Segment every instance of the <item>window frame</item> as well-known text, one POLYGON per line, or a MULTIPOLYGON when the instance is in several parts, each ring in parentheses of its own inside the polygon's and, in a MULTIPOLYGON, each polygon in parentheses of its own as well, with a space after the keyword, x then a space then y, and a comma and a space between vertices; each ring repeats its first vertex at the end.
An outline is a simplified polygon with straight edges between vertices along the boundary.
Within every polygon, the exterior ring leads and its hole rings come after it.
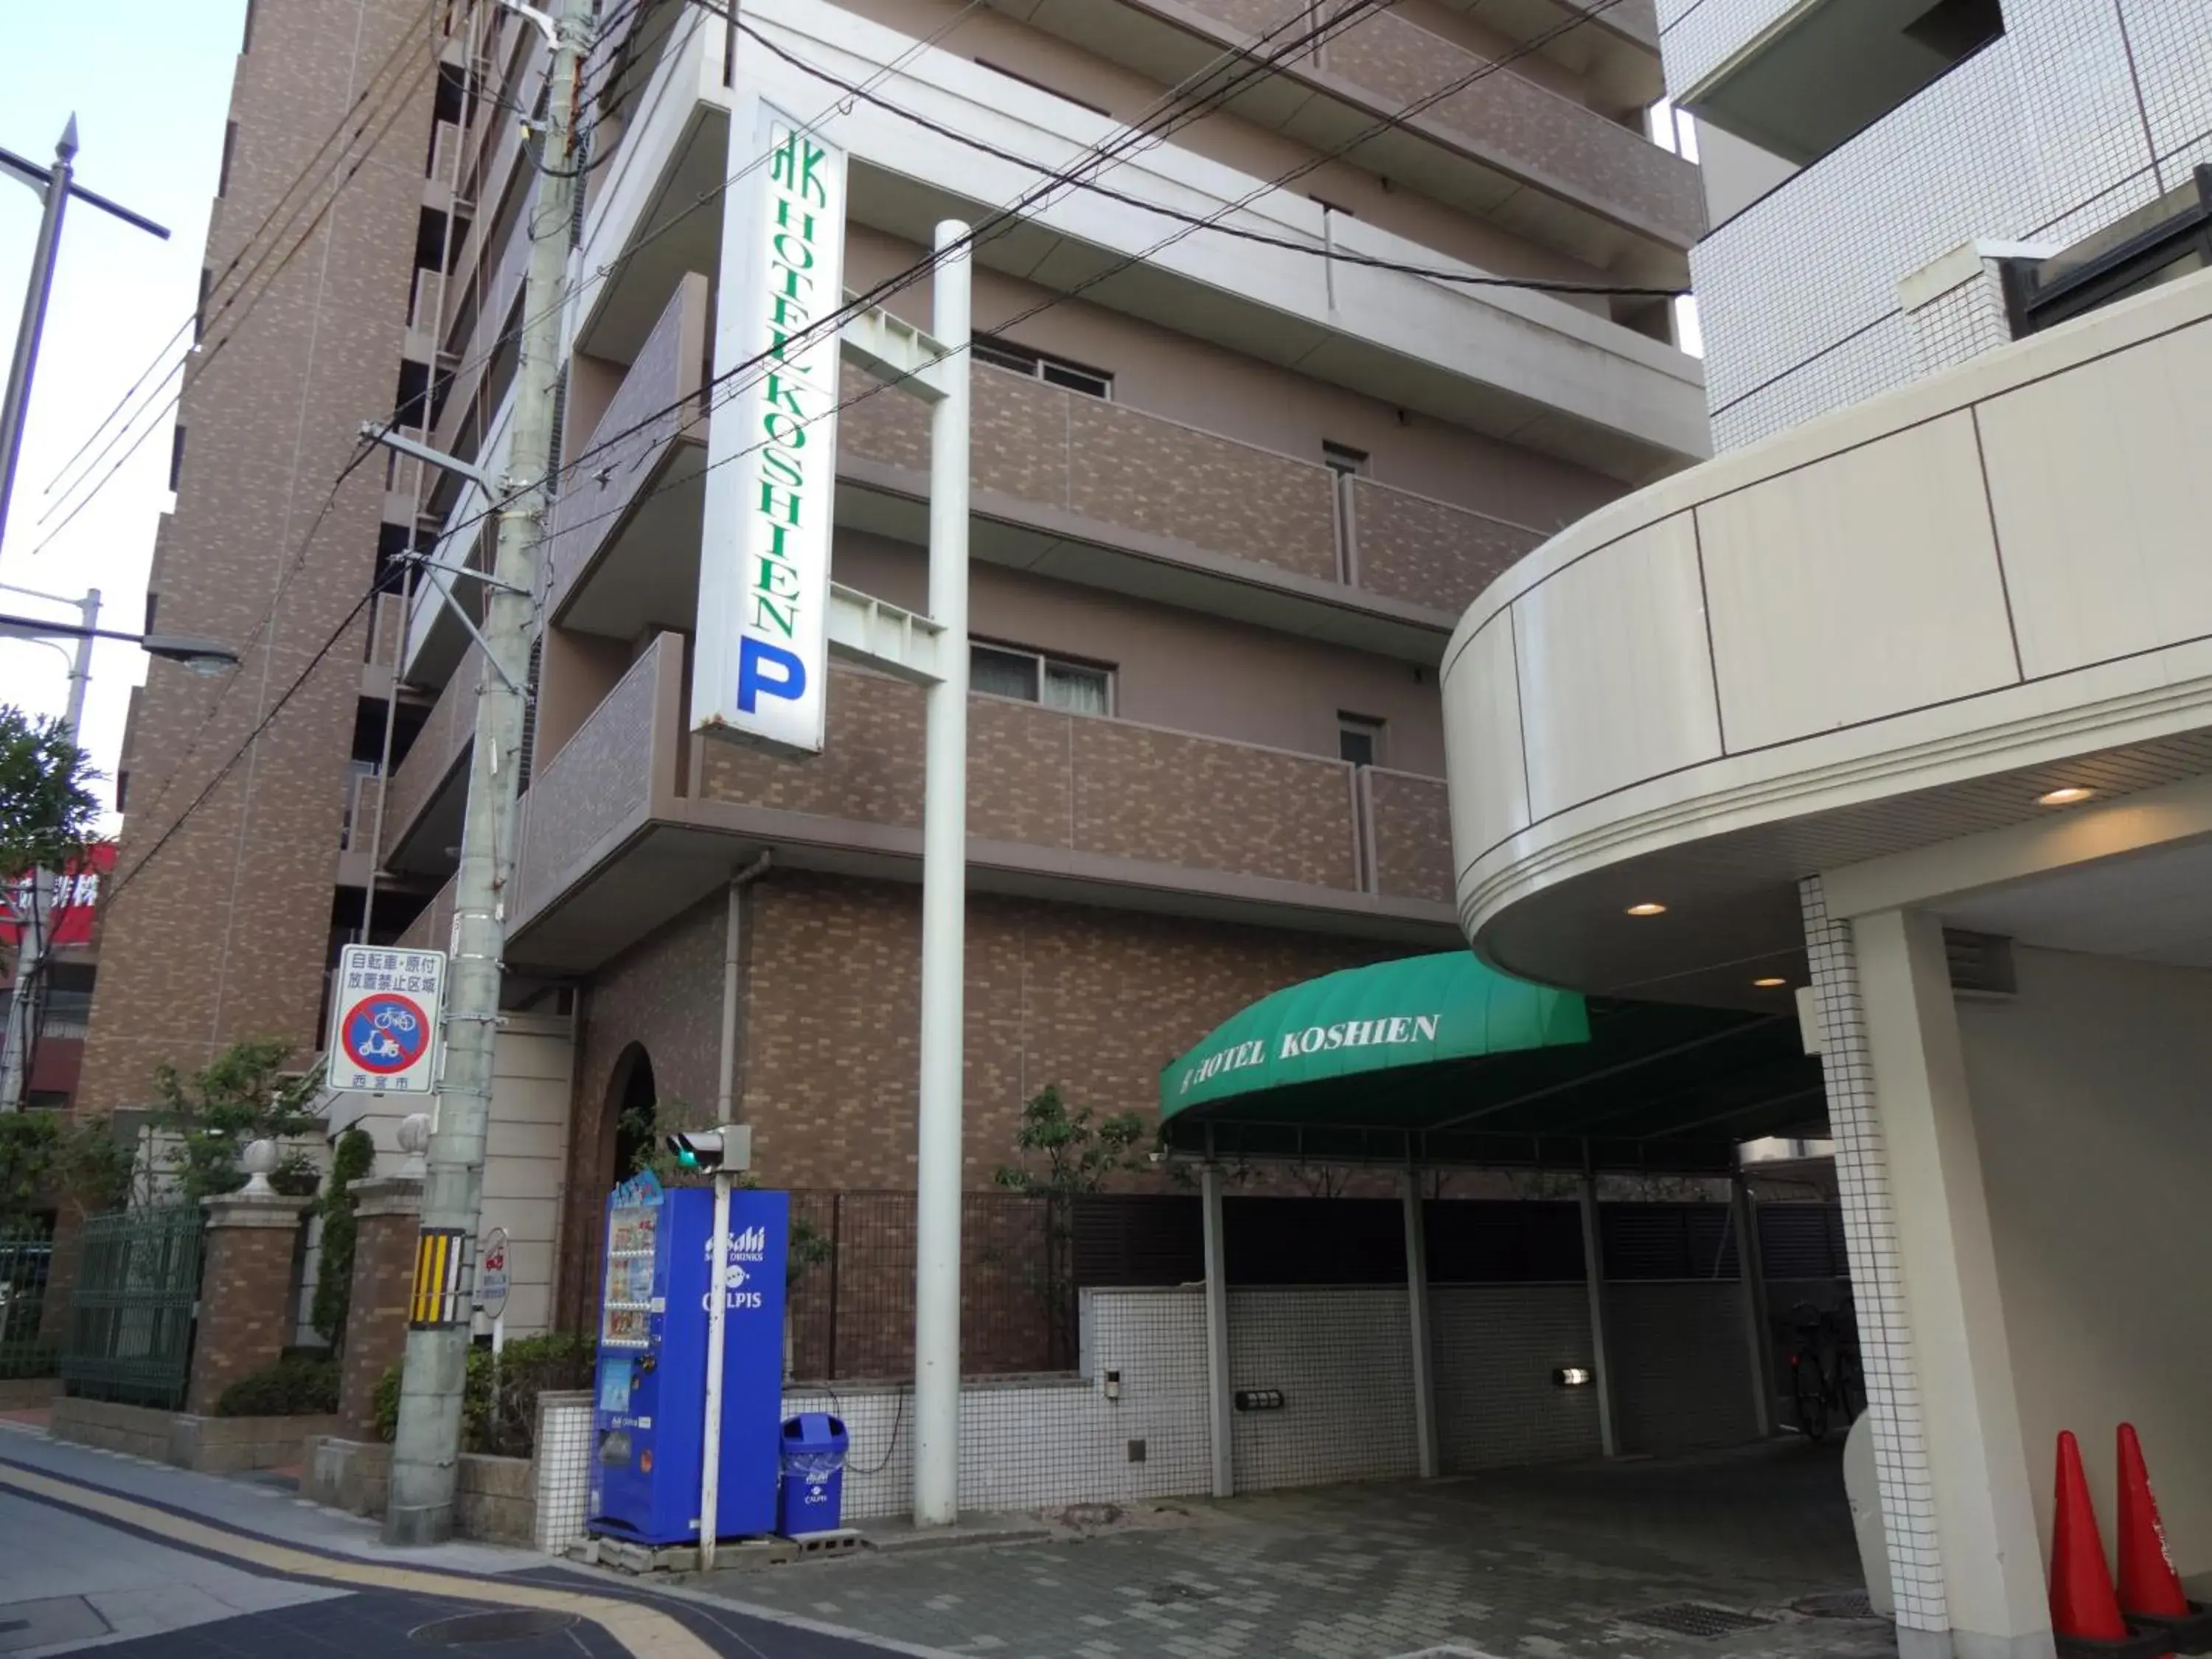
POLYGON ((977 331, 970 337, 970 356, 979 363, 1109 403, 1114 402, 1114 374, 1025 346, 1000 336, 977 331))
POLYGON ((1335 720, 1340 741, 1338 759, 1357 769, 1372 769, 1386 768, 1386 744, 1389 725, 1388 720, 1339 710, 1335 720), (1364 737, 1369 744, 1370 758, 1364 762, 1352 759, 1343 753, 1345 738, 1354 736, 1364 737))
POLYGON ((1103 681, 1105 707, 1097 717, 1114 718, 1116 712, 1118 671, 1114 665, 1069 656, 1006 641, 971 635, 969 642, 970 652, 970 688, 973 692, 973 654, 979 650, 995 653, 1002 656, 1029 659, 1034 665, 1037 690, 1036 697, 1024 698, 1001 692, 986 690, 974 693, 1072 714, 1089 712, 1060 708, 1047 700, 1046 691, 1053 668, 1098 677, 1103 681))

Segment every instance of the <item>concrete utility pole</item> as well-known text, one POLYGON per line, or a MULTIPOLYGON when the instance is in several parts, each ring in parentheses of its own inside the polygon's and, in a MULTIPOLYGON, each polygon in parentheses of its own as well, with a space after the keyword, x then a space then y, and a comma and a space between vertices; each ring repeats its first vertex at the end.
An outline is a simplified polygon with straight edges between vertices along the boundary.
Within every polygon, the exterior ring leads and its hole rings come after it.
POLYGON ((548 35, 552 52, 543 158, 527 230, 532 240, 522 307, 525 322, 514 385, 507 485, 514 491, 500 511, 493 580, 486 585, 484 642, 489 659, 481 673, 456 895, 456 951, 450 968, 444 1061, 427 1162, 421 1230, 459 1236, 465 1261, 458 1287, 437 1321, 409 1329, 384 1538, 392 1544, 440 1543, 453 1533, 471 1303, 501 981, 505 927, 504 892, 513 870, 534 578, 555 458, 551 452, 577 171, 575 130, 578 70, 588 43, 589 0, 561 0, 556 18, 509 2, 548 35))
MULTIPOLYGON (((18 917, 18 945, 12 994, 0 1059, 0 1115, 20 1111, 28 1084, 28 1071, 41 1026, 46 961, 55 922, 56 872, 40 869, 31 876, 27 914, 18 917)), ((64 728, 72 745, 78 740, 100 605, 100 590, 93 589, 79 600, 60 600, 59 596, 36 594, 76 605, 82 618, 73 655, 64 728)), ((4 489, 0 489, 0 523, 4 521, 4 489)), ((5 465, 12 473, 13 454, 9 454, 5 465)))
POLYGON ((941 630, 940 678, 925 691, 926 764, 917 1152, 915 1367, 913 1516, 916 1526, 950 1524, 957 1519, 962 1198, 967 721, 969 687, 969 337, 972 269, 966 223, 947 220, 937 225, 933 330, 944 353, 943 396, 933 409, 928 577, 929 614, 941 630))
POLYGON ((7 150, 0 149, 0 175, 12 175, 43 197, 44 209, 4 396, 0 401, 0 541, 4 537, 33 379, 58 258, 64 218, 69 199, 75 197, 167 240, 167 229, 73 183, 73 161, 79 148, 76 119, 72 114, 58 143, 52 168, 41 167, 7 150))

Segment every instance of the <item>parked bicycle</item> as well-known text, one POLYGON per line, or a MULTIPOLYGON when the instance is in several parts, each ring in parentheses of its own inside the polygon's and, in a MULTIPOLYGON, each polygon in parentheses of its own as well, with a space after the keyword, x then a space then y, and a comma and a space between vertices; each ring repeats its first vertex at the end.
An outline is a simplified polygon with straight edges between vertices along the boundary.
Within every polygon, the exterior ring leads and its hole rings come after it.
POLYGON ((1796 1340, 1788 1359, 1798 1429, 1815 1443, 1823 1441, 1832 1426, 1848 1426, 1865 1408, 1865 1395, 1856 1349, 1855 1323, 1848 1310, 1822 1310, 1802 1302, 1793 1308, 1790 1317, 1796 1340))

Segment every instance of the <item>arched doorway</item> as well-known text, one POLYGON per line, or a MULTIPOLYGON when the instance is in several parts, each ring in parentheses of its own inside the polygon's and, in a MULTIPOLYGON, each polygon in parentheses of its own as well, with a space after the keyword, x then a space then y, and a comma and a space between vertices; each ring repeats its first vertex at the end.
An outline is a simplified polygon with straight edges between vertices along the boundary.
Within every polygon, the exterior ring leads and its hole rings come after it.
POLYGON ((657 1087, 650 1056, 641 1043, 632 1042, 618 1058, 610 1080, 607 1110, 605 1115, 605 1155, 602 1164, 605 1178, 599 1183, 599 1194, 637 1172, 649 1157, 657 1139, 657 1087))

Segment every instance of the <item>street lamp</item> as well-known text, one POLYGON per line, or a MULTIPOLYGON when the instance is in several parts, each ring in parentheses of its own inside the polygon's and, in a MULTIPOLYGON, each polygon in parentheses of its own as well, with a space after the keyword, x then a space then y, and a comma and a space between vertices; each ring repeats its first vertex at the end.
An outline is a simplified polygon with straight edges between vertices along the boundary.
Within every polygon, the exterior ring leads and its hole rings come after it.
POLYGON ((38 639, 70 638, 86 641, 102 639, 137 643, 151 656, 178 663, 195 672, 213 674, 237 667, 240 658, 234 648, 218 641, 199 636, 161 633, 139 634, 0 614, 0 637, 38 639))
MULTIPOLYGON (((137 643, 151 656, 178 663, 197 673, 218 673, 239 665, 238 652, 220 641, 172 634, 135 634, 97 627, 101 597, 96 588, 77 599, 0 583, 6 591, 76 607, 82 620, 74 624, 0 613, 0 636, 54 644, 64 640, 76 641, 64 727, 70 744, 77 743, 94 640, 109 639, 137 643)), ((0 1115, 20 1110, 27 1085, 29 1051, 36 1038, 47 945, 42 917, 50 913, 54 873, 42 869, 34 873, 33 896, 21 927, 13 989, 0 1046, 0 1115)))

